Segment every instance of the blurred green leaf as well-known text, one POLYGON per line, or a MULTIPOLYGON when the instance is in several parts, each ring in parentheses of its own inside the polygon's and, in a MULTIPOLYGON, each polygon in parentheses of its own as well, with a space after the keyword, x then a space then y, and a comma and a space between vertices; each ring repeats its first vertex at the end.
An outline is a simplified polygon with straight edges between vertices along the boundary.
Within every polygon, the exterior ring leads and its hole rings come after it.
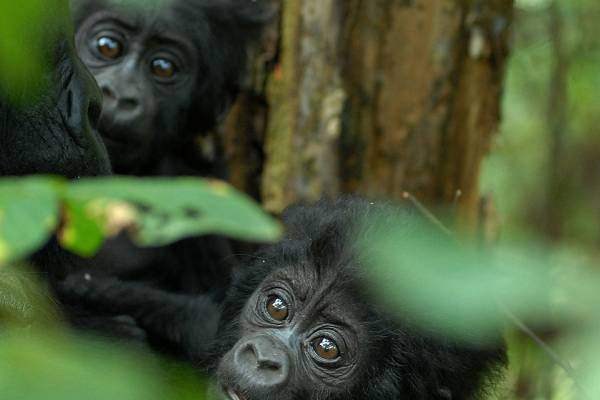
POLYGON ((52 332, 46 332, 42 335, 24 335, 18 330, 13 334, 4 332, 0 340, 0 391, 3 399, 20 400, 109 400, 160 400, 168 398, 168 393, 151 358, 136 353, 132 353, 115 344, 105 345, 100 343, 84 341, 75 337, 58 335, 52 332))
POLYGON ((80 255, 89 256, 95 252, 106 236, 113 235, 126 227, 142 245, 164 245, 188 236, 207 234, 221 234, 240 239, 259 241, 271 241, 277 239, 281 232, 281 226, 272 218, 263 212, 255 202, 223 182, 191 178, 152 179, 120 178, 88 179, 65 183, 60 178, 42 177, 31 177, 16 179, 0 179, 0 264, 24 258, 39 248, 55 233, 64 247, 80 255), (60 205, 64 211, 63 225, 57 233, 60 205))
MULTIPOLYGON (((225 235, 240 239, 259 241, 272 241, 279 237, 281 230, 280 225, 267 215, 251 199, 237 191, 224 182, 194 178, 167 178, 145 179, 114 177, 115 178, 81 180, 69 186, 65 195, 71 201, 80 202, 85 208, 92 209, 104 203, 104 212, 119 202, 127 202, 135 207, 137 214, 123 217, 127 219, 135 219, 135 238, 143 245, 164 245, 186 236, 212 233, 225 235)), ((122 207, 115 209, 124 214, 122 207)))
POLYGON ((9 324, 15 324, 21 326, 31 326, 35 324, 44 325, 50 323, 54 323, 58 321, 56 307, 50 296, 44 288, 45 287, 38 282, 39 274, 32 273, 28 265, 19 264, 15 265, 11 265, 0 268, 0 327, 4 328, 9 324))
POLYGON ((21 92, 26 88, 37 87, 39 83, 31 85, 31 80, 38 80, 43 78, 45 61, 43 57, 42 49, 38 46, 40 36, 43 32, 45 0, 23 0, 18 2, 8 1, 3 1, 0 17, 0 63, 0 89, 4 89, 8 93, 21 92))
POLYGON ((0 263, 6 263, 23 258, 43 245, 48 239, 57 226, 58 220, 59 200, 57 192, 57 180, 50 178, 31 178, 27 179, 0 179, 0 263))
POLYGON ((64 205, 64 218, 65 220, 64 227, 60 232, 58 237, 62 246, 71 251, 82 256, 87 257, 92 256, 101 245, 103 243, 105 235, 101 224, 97 219, 90 217, 81 204, 67 199, 64 205))
POLYGON ((425 329, 445 335, 451 334, 459 339, 475 342, 497 337, 507 319, 506 311, 533 324, 540 322, 547 323, 558 320, 573 312, 573 304, 559 306, 557 290, 568 283, 579 287, 580 295, 592 302, 600 299, 592 290, 592 285, 600 283, 600 279, 593 274, 583 274, 579 277, 572 273, 567 277, 553 275, 548 249, 532 242, 518 245, 501 245, 488 252, 467 243, 459 243, 426 221, 422 222, 418 218, 412 222, 399 221, 396 229, 383 229, 377 234, 370 228, 370 238, 362 244, 365 252, 373 285, 373 293, 401 317, 410 319, 425 329))
POLYGON ((34 100, 36 96, 42 94, 46 85, 53 84, 57 80, 49 74, 52 70, 49 66, 56 62, 57 39, 63 40, 62 45, 72 45, 72 28, 70 18, 68 0, 22 0, 17 2, 3 1, 0 15, 0 92, 16 104, 34 100))

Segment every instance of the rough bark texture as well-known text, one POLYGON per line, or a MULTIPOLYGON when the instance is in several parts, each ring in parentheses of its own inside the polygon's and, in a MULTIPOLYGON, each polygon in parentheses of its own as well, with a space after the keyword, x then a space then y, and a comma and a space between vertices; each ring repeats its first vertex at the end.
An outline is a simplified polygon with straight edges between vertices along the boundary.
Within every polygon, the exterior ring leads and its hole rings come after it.
POLYGON ((513 0, 281 0, 278 35, 270 36, 271 51, 258 62, 266 71, 253 87, 254 98, 243 97, 229 119, 227 132, 237 129, 237 135, 227 134, 226 147, 234 184, 258 197, 269 211, 278 212, 291 203, 311 200, 346 192, 359 192, 374 196, 399 198, 407 190, 427 204, 451 203, 460 189, 459 214, 464 222, 475 222, 479 213, 478 177, 480 164, 499 121, 499 106, 513 0), (261 100, 262 112, 256 111, 256 99, 261 100), (262 115, 262 122, 256 123, 257 115, 262 115))

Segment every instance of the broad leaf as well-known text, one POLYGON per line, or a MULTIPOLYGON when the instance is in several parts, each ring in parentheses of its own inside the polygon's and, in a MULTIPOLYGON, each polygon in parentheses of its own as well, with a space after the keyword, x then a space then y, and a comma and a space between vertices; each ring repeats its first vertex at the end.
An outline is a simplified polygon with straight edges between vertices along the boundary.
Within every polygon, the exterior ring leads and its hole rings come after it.
POLYGON ((25 335, 16 329, 14 334, 0 336, 0 391, 3 399, 26 400, 104 400, 109 399, 122 400, 156 400, 168 398, 168 393, 153 368, 147 368, 149 364, 145 357, 128 352, 114 345, 104 345, 92 342, 84 342, 74 337, 63 337, 52 334, 36 335, 25 335))
POLYGON ((43 245, 48 239, 57 226, 58 221, 59 199, 57 193, 58 181, 52 178, 36 177, 24 179, 0 179, 0 263, 5 263, 23 258, 43 245))
POLYGON ((267 215, 249 198, 223 182, 196 178, 169 178, 143 179, 117 177, 102 179, 86 179, 71 184, 67 190, 66 196, 69 201, 81 203, 84 208, 108 221, 110 230, 111 221, 122 219, 123 226, 134 224, 134 238, 143 245, 164 245, 187 236, 212 233, 225 235, 240 239, 259 241, 271 241, 278 238, 281 228, 272 218, 267 215), (135 213, 124 212, 123 201, 135 205, 135 213))

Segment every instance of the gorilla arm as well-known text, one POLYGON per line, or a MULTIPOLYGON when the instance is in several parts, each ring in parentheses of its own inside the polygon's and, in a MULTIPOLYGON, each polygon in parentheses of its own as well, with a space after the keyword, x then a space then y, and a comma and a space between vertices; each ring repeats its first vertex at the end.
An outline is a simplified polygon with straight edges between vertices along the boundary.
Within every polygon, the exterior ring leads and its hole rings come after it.
POLYGON ((201 295, 193 296, 174 294, 142 284, 122 281, 113 277, 98 277, 86 272, 70 275, 60 286, 59 290, 65 298, 84 303, 99 312, 107 312, 113 315, 127 315, 133 317, 136 324, 146 332, 149 343, 169 352, 185 356, 193 361, 200 359, 207 351, 216 333, 219 321, 220 309, 209 296, 201 295))

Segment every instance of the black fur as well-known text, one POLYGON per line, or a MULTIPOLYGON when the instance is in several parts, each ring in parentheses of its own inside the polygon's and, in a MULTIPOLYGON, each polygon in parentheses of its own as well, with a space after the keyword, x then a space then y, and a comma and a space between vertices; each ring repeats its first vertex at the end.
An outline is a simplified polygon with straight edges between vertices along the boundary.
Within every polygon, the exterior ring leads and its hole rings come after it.
MULTIPOLYGON (((449 339, 427 335, 406 321, 393 316, 370 297, 365 287, 364 266, 357 256, 353 241, 363 233, 373 217, 385 218, 391 209, 357 199, 343 199, 333 202, 322 202, 314 206, 292 208, 285 214, 286 236, 280 243, 268 247, 253 257, 252 263, 239 270, 221 309, 205 297, 173 296, 138 285, 122 283, 115 279, 94 279, 83 283, 80 276, 69 277, 64 290, 81 300, 102 308, 131 314, 151 337, 176 349, 217 378, 216 393, 224 387, 246 400, 283 399, 475 399, 485 386, 485 379, 505 363, 505 354, 501 339, 496 344, 485 348, 455 343, 449 339), (335 328, 352 330, 357 339, 354 346, 348 345, 349 360, 342 373, 330 368, 323 379, 305 359, 303 332, 287 334, 288 329, 297 330, 306 321, 322 321, 320 302, 334 307, 335 312, 351 323, 335 328), (282 362, 292 364, 283 386, 265 386, 258 372, 250 371, 233 355, 243 342, 258 337, 278 338, 288 354, 282 362), (297 304, 299 320, 290 325, 265 321, 261 305, 271 288, 280 278, 292 282, 293 293, 290 305, 297 304), (218 328, 216 316, 220 312, 218 328)), ((270 366, 276 370, 280 364, 276 359, 270 366)))
MULTIPOLYGON (((116 173, 147 176, 160 175, 186 175, 202 173, 215 174, 219 170, 198 171, 197 145, 193 141, 197 135, 212 129, 237 93, 246 64, 248 48, 251 42, 257 39, 264 24, 272 18, 273 11, 267 0, 172 0, 141 3, 134 1, 94 0, 71 0, 79 54, 95 76, 105 93, 105 109, 98 128, 103 136, 122 142, 115 146, 107 145, 116 173), (107 12, 112 12, 115 19, 124 18, 136 24, 134 35, 149 29, 149 37, 174 34, 181 38, 181 42, 194 50, 184 72, 189 78, 183 86, 149 84, 146 79, 144 65, 122 84, 115 75, 103 76, 109 68, 121 73, 125 68, 120 63, 120 57, 108 63, 96 54, 89 41, 96 28, 90 19, 107 12), (130 97, 142 104, 143 111, 134 117, 117 118, 107 105, 109 88, 117 98, 130 97), (151 151, 131 162, 123 162, 122 158, 139 149, 133 142, 126 149, 121 146, 136 135, 143 136, 143 141, 153 145, 151 151), (128 93, 126 87, 134 79, 138 81, 128 93), (135 132, 139 127, 147 127, 143 132, 135 132), (149 98, 156 104, 152 106, 147 104, 149 98)), ((128 53, 138 50, 125 48, 128 53)), ((144 42, 144 46, 154 47, 144 42)))
MULTIPOLYGON (((214 162, 200 158, 196 139, 197 135, 213 128, 237 93, 246 64, 249 45, 259 37, 262 27, 273 16, 272 8, 267 0, 162 0, 149 2, 104 0, 71 0, 78 52, 97 80, 104 94, 104 107, 98 129, 105 141, 116 173, 143 176, 179 176, 184 175, 224 177, 224 159, 219 155, 214 162), (150 60, 157 57, 171 57, 178 62, 180 69, 172 81, 164 82, 148 73, 150 60), (98 36, 115 37, 123 47, 122 56, 107 60, 96 49, 98 36), (124 22, 135 27, 124 28, 124 22)), ((138 248, 125 235, 108 240, 94 261, 96 267, 128 280, 143 281, 159 288, 180 293, 214 292, 220 298, 230 279, 230 265, 235 261, 230 242, 222 237, 213 236, 183 240, 173 245, 157 248, 138 248)))
MULTIPOLYGON (((49 0, 40 3, 43 26, 38 27, 39 38, 25 33, 18 44, 32 52, 44 50, 47 69, 41 79, 48 86, 31 98, 23 98, 23 93, 6 90, 0 86, 0 176, 19 176, 31 174, 54 174, 72 178, 110 174, 110 166, 106 150, 100 138, 94 132, 101 108, 99 91, 92 77, 78 58, 73 45, 72 33, 69 27, 67 0, 49 0)), ((51 288, 68 274, 89 265, 60 248, 56 240, 52 240, 32 257, 33 266, 47 278, 51 288)), ((77 325, 102 326, 105 331, 115 327, 113 331, 122 334, 126 330, 126 336, 143 335, 133 321, 126 321, 89 314, 76 303, 62 304, 67 317, 77 325)), ((39 303, 19 304, 13 302, 11 290, 18 290, 16 285, 9 284, 3 287, 0 297, 0 308, 20 309, 24 314, 41 305, 39 303)), ((1 273, 0 280, 16 278, 12 275, 16 269, 1 273)), ((15 276, 28 275, 20 270, 15 276)))
POLYGON ((109 173, 110 167, 105 147, 93 130, 100 113, 100 94, 92 78, 75 53, 67 21, 63 17, 66 1, 50 0, 44 3, 45 9, 39 12, 44 16, 45 26, 40 27, 43 36, 39 38, 25 33, 22 38, 3 38, 3 40, 21 40, 19 45, 31 52, 44 52, 47 69, 41 81, 48 86, 32 98, 24 99, 22 93, 9 92, 8 88, 0 87, 0 176, 11 176, 33 174, 54 174, 66 176, 71 178, 89 175, 99 175, 109 173))

